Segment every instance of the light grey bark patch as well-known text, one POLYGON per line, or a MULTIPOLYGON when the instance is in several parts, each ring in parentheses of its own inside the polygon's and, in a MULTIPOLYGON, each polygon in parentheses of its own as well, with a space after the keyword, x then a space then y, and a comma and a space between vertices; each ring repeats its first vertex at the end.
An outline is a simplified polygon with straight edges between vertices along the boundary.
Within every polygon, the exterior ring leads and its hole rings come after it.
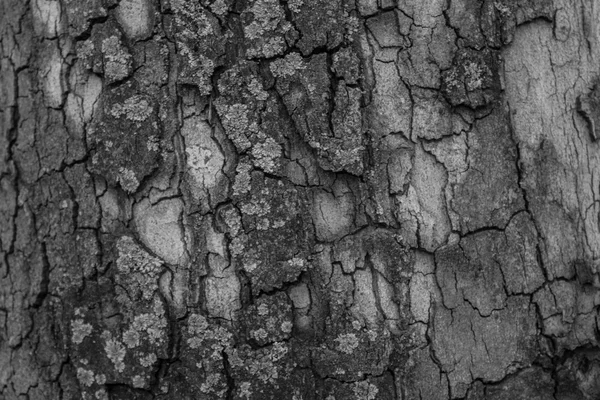
POLYGON ((411 92, 413 97, 414 105, 413 109, 412 128, 413 139, 422 138, 429 140, 434 139, 438 139, 453 133, 453 116, 450 106, 440 94, 438 91, 414 88, 411 92))
POLYGON ((397 16, 395 11, 389 11, 368 19, 366 25, 377 41, 380 47, 407 47, 408 44, 405 38, 400 35, 400 30, 397 16))
POLYGON ((412 104, 408 88, 400 78, 396 66, 392 63, 386 63, 373 60, 373 73, 375 82, 375 86, 372 92, 372 102, 369 107, 369 128, 376 132, 380 132, 385 135, 386 134, 401 132, 408 137, 411 128, 412 104))
POLYGON ((224 195, 223 191, 227 188, 227 178, 224 173, 225 161, 225 156, 218 143, 213 136, 213 129, 203 118, 194 116, 184 120, 181 132, 185 142, 186 163, 184 180, 186 188, 190 192, 191 202, 196 203, 203 212, 210 210, 224 195))
POLYGON ((497 109, 488 116, 476 121, 472 130, 468 135, 468 161, 469 168, 453 187, 453 194, 450 202, 452 210, 457 213, 459 226, 454 227, 464 233, 487 227, 493 227, 504 228, 514 214, 525 207, 522 191, 519 185, 516 163, 517 157, 517 149, 512 140, 508 125, 508 117, 504 111, 497 109))
POLYGON ((329 193, 323 190, 317 190, 313 191, 313 197, 311 214, 315 228, 316 238, 321 241, 328 242, 338 239, 351 232, 354 225, 355 217, 355 210, 354 197, 346 182, 339 180, 333 185, 333 192, 329 193))
POLYGON ((148 38, 152 32, 153 29, 155 12, 152 0, 122 0, 116 8, 116 18, 130 40, 142 40, 148 38))
POLYGON ((485 398, 491 400, 545 400, 555 398, 555 382, 551 374, 541 368, 536 366, 532 366, 506 378, 505 380, 497 384, 488 385, 484 387, 484 385, 479 385, 481 392, 471 391, 467 397, 469 399, 485 398))
POLYGON ((179 199, 166 199, 152 205, 148 200, 143 200, 134 207, 134 221, 136 230, 139 234, 142 242, 156 254, 170 264, 175 265, 185 265, 188 260, 187 250, 185 244, 185 238, 182 223, 183 202, 179 199))
POLYGON ((412 399, 447 400, 449 397, 448 389, 449 391, 448 379, 431 357, 431 351, 429 346, 421 349, 417 349, 410 353, 410 357, 403 369, 396 370, 396 384, 397 390, 403 397, 400 398, 412 399))
POLYGON ((416 146, 414 162, 411 172, 410 184, 406 193, 396 198, 397 202, 396 214, 401 225, 408 223, 409 229, 408 238, 415 237, 418 241, 418 246, 428 251, 434 251, 446 242, 451 230, 446 204, 445 189, 448 177, 445 169, 433 156, 423 150, 420 146, 416 146))
POLYGON ((536 310, 525 297, 510 297, 504 310, 495 311, 487 318, 483 317, 467 303, 463 303, 453 310, 449 310, 441 305, 435 307, 432 332, 432 344, 435 356, 439 361, 443 371, 447 373, 450 385, 450 398, 459 398, 464 397, 473 379, 482 379, 488 382, 499 381, 508 373, 522 367, 530 365, 535 357, 537 346, 536 310))
POLYGON ((452 311, 466 301, 484 317, 488 317, 494 310, 500 310, 506 308, 507 295, 502 271, 498 262, 493 258, 493 254, 497 251, 494 247, 494 237, 502 234, 495 232, 484 232, 462 239, 460 243, 440 250, 436 252, 436 277, 438 285, 440 285, 444 306, 452 311))
MULTIPOLYGON (((507 99, 511 108, 514 134, 519 146, 521 168, 524 172, 521 183, 526 193, 532 215, 543 240, 541 244, 541 256, 550 279, 561 277, 571 279, 575 274, 574 264, 579 260, 589 263, 599 255, 598 242, 591 237, 598 237, 597 223, 589 224, 589 220, 597 221, 596 197, 595 190, 598 178, 591 172, 598 164, 598 157, 591 149, 589 132, 584 121, 575 110, 578 96, 589 92, 598 71, 582 54, 589 52, 588 42, 583 36, 572 35, 564 42, 554 39, 550 23, 540 21, 520 28, 512 45, 504 51, 506 74, 507 99), (584 219, 576 209, 587 210, 584 219), (582 68, 576 69, 568 66, 573 62, 582 68), (577 239, 580 233, 585 239, 577 239)), ((582 27, 582 4, 575 7, 564 7, 571 25, 582 27)))

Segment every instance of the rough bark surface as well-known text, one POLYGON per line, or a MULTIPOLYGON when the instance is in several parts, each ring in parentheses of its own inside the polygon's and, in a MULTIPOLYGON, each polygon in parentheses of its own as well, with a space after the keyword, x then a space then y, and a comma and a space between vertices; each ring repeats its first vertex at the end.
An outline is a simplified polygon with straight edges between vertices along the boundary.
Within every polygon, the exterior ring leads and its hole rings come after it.
POLYGON ((239 0, 1 0, 0 9, 0 399, 240 399, 567 400, 600 398, 600 68, 600 6, 593 0, 239 0))

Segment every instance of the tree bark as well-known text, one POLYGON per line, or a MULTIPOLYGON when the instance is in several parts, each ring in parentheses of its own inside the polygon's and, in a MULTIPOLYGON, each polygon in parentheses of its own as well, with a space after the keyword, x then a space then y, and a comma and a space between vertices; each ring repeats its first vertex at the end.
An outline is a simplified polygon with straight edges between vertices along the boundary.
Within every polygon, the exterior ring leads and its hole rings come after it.
POLYGON ((600 278, 600 70, 600 8, 595 0, 286 0, 2 0, 0 8, 0 399, 401 399, 405 400, 486 399, 600 399, 600 278))

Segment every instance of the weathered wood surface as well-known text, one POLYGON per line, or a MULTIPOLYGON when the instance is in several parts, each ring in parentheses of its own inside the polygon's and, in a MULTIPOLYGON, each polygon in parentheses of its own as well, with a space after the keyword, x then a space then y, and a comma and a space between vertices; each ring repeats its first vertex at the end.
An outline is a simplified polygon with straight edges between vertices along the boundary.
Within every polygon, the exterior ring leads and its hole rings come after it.
POLYGON ((567 400, 600 398, 600 357, 598 319, 600 300, 600 132, 600 5, 591 0, 301 0, 1 0, 0 13, 0 399, 240 399, 567 400))

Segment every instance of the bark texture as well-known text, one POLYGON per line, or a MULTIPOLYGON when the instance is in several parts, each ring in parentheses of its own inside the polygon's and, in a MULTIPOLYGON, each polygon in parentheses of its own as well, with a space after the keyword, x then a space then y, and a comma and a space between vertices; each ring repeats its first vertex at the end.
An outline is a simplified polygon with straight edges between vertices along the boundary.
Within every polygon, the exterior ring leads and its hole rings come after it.
POLYGON ((1 0, 0 13, 0 399, 214 399, 591 400, 600 398, 600 141, 600 7, 595 0, 279 0, 1 0))

